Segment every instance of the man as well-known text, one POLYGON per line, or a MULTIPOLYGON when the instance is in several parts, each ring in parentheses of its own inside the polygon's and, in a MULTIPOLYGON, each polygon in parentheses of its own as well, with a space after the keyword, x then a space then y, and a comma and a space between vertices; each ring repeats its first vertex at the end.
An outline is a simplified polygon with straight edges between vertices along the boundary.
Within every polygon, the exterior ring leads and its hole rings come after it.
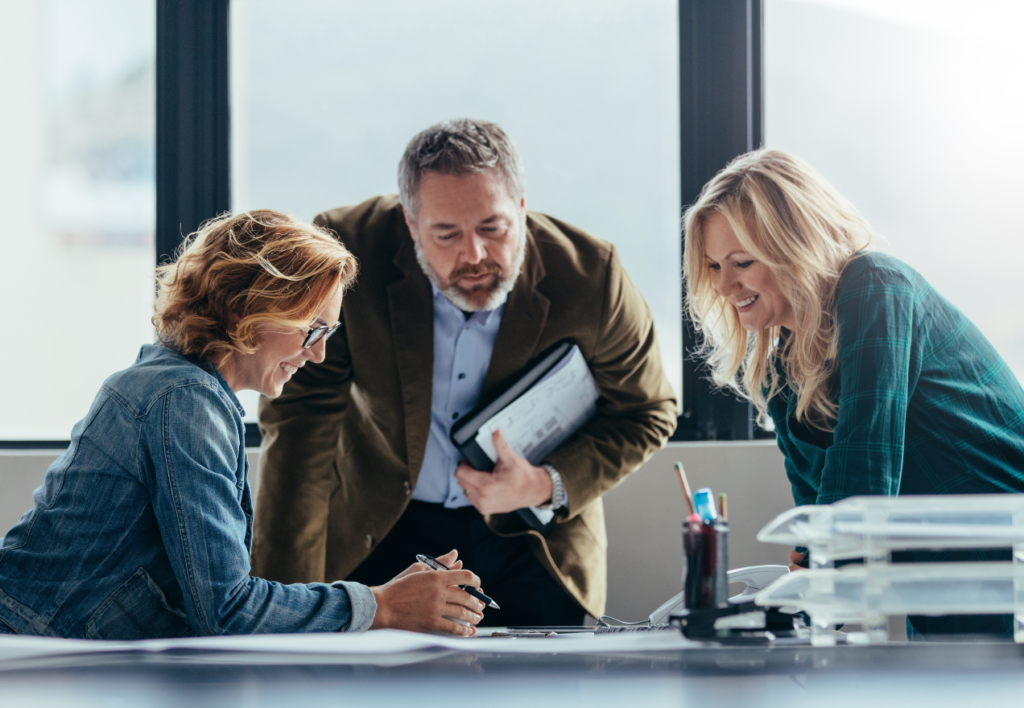
POLYGON ((433 126, 411 140, 399 167, 400 198, 386 196, 320 214, 315 222, 333 231, 360 260, 360 281, 344 300, 341 329, 328 345, 325 362, 299 370, 278 399, 261 401, 260 420, 264 438, 252 572, 284 582, 348 578, 362 583, 391 578, 421 553, 435 555, 454 549, 502 609, 486 609, 483 625, 580 624, 585 614, 602 615, 606 597, 606 538, 601 497, 663 445, 675 427, 678 406, 663 373, 650 311, 623 269, 613 246, 553 218, 526 210, 523 169, 514 146, 498 125, 461 119, 433 126), (597 415, 537 467, 512 451, 497 432, 493 438, 499 458, 491 474, 465 465, 449 439, 450 427, 481 401, 508 385, 538 354, 566 337, 577 342, 601 392, 597 415), (551 505, 558 522, 544 536, 528 528, 514 510, 551 505))

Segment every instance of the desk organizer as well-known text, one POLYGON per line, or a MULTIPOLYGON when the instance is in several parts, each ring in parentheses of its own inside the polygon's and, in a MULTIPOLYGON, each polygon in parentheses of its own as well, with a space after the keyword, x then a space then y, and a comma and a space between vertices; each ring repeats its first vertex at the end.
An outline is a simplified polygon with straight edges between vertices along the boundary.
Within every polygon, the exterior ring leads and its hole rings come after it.
POLYGON ((883 497, 852 497, 830 505, 797 507, 778 516, 758 533, 758 541, 809 548, 809 569, 782 577, 757 595, 756 604, 788 611, 804 610, 811 618, 811 642, 818 646, 835 644, 834 624, 862 623, 870 642, 887 641, 887 615, 1014 614, 1015 642, 1024 643, 1024 494, 883 497), (1011 562, 923 563, 892 563, 892 551, 914 550, 991 549, 1012 548, 1011 562), (835 560, 863 559, 863 563, 834 568, 835 560))

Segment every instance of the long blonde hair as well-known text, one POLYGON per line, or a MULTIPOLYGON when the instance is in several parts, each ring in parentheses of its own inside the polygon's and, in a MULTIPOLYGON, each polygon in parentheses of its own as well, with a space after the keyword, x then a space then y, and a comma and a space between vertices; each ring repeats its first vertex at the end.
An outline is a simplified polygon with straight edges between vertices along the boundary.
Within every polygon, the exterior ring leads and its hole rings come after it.
POLYGON ((797 396, 796 417, 822 430, 832 430, 839 404, 831 399, 830 379, 836 368, 838 349, 834 299, 839 276, 848 262, 872 243, 872 229, 856 209, 807 163, 783 151, 763 149, 739 156, 705 185, 697 202, 687 210, 684 219, 685 240, 683 266, 688 309, 696 330, 702 334, 701 353, 707 358, 714 382, 752 401, 762 422, 770 399, 780 391, 773 364, 777 358, 797 396), (776 285, 793 310, 795 327, 780 347, 781 326, 748 333, 741 325, 736 307, 714 289, 705 257, 703 232, 709 218, 717 213, 726 219, 744 249, 767 267, 776 285))
POLYGON ((347 289, 357 274, 357 260, 334 236, 314 226, 273 210, 258 210, 214 218, 189 235, 178 251, 175 261, 157 268, 157 294, 153 322, 162 341, 186 355, 206 358, 218 367, 231 352, 252 353, 259 347, 258 327, 269 327, 281 330, 307 328, 338 288, 347 289))

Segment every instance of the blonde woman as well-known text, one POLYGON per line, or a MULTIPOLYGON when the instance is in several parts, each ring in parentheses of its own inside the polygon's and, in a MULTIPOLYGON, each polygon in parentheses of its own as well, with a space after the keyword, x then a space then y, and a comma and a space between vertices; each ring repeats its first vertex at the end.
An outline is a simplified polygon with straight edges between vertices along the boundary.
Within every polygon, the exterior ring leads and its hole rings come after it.
MULTIPOLYGON (((684 271, 689 312, 703 339, 703 349, 716 383, 753 402, 761 418, 772 418, 796 504, 826 504, 855 495, 938 494, 1017 492, 1024 490, 1024 392, 1012 372, 979 330, 909 266, 893 257, 871 252, 872 228, 826 180, 800 159, 778 150, 761 150, 738 157, 705 186, 698 200, 686 213, 684 271)), ((1012 628, 1009 617, 910 617, 911 634, 992 631, 1009 635, 1012 628)), ((790 560, 801 565, 805 555, 794 550, 790 560)), ((964 554, 945 553, 939 559, 962 559, 964 554)), ((969 558, 996 558, 994 554, 974 553, 969 558)))
POLYGON ((342 296, 356 275, 356 260, 337 240, 319 229, 268 210, 217 219, 189 238, 175 263, 159 268, 155 322, 159 343, 143 346, 136 363, 106 380, 87 415, 73 429, 69 449, 49 468, 43 485, 34 493, 35 505, 0 542, 0 633, 117 640, 202 635, 335 631, 390 627, 468 635, 481 618, 482 604, 456 586, 480 584, 474 573, 461 569, 454 552, 440 559, 456 569, 438 573, 416 564, 379 588, 344 582, 284 585, 249 576, 253 520, 239 391, 252 389, 272 399, 280 394, 284 383, 305 363, 323 361, 326 341, 338 328, 342 296))

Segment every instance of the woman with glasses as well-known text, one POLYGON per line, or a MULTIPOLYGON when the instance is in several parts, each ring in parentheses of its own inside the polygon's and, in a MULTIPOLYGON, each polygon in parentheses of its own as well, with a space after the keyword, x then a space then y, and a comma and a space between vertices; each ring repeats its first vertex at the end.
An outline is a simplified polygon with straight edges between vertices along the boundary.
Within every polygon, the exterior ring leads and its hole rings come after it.
POLYGON ((323 361, 326 340, 337 330, 343 292, 356 278, 356 260, 336 239, 316 228, 270 210, 215 219, 187 239, 176 262, 158 268, 155 322, 159 342, 143 346, 136 363, 106 379, 86 416, 73 429, 69 449, 50 467, 30 509, 0 542, 0 633, 117 640, 204 635, 344 631, 389 627, 472 635, 483 605, 457 586, 480 584, 474 573, 462 569, 453 552, 439 559, 454 570, 437 572, 416 564, 379 588, 344 582, 284 585, 249 576, 249 553, 252 541, 252 509, 239 390, 254 390, 270 398, 280 395, 284 383, 304 364, 323 361))
MULTIPOLYGON (((686 215, 684 271, 689 312, 704 341, 704 348, 715 382, 752 401, 761 418, 772 418, 796 504, 827 504, 855 495, 1020 493, 1024 488, 1024 392, 1011 370, 978 329, 910 266, 888 255, 871 252, 872 228, 840 194, 806 163, 782 151, 760 150, 737 158, 708 183, 686 215)), ((908 632, 940 634, 987 632, 1012 635, 1011 616, 909 617, 908 632)), ((1010 559, 1009 552, 910 553, 909 561, 1010 559)), ((802 565, 805 554, 794 550, 790 561, 802 565)))

